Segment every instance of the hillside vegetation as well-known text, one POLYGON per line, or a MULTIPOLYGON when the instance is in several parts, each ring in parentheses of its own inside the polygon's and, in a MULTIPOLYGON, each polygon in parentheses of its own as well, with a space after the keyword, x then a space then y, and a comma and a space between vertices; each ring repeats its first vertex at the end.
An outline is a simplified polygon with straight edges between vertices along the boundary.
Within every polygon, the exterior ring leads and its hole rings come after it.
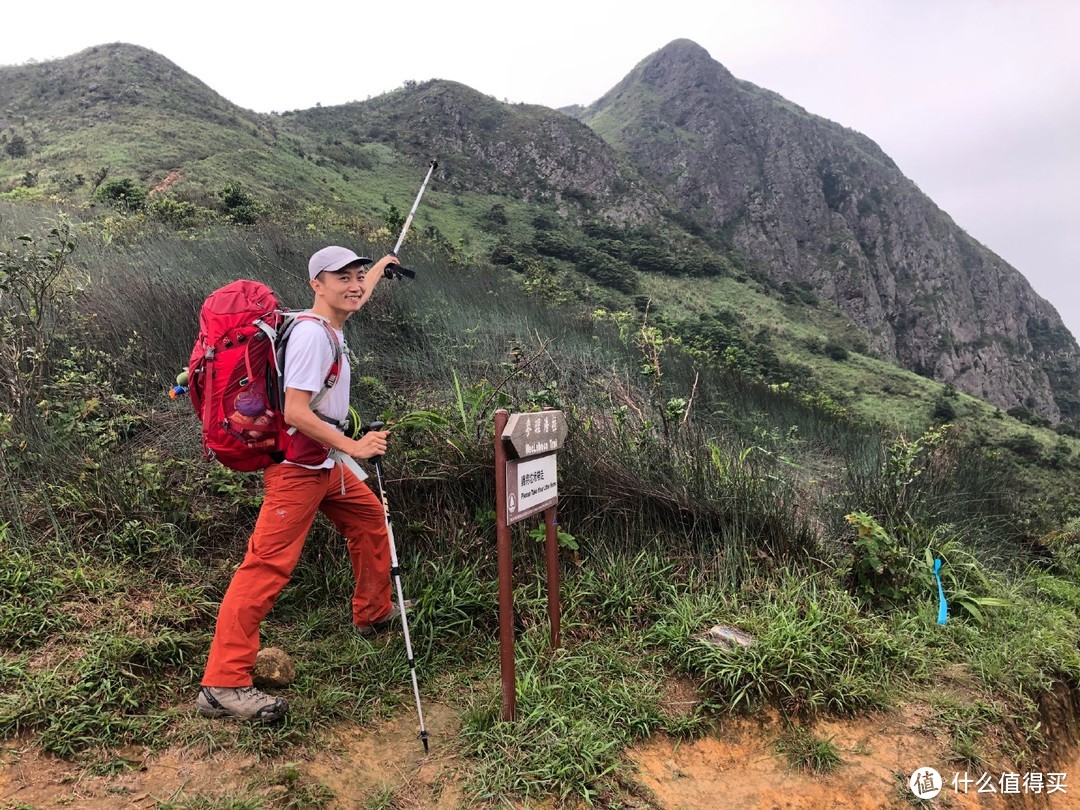
POLYGON ((204 461, 192 408, 165 395, 190 353, 202 300, 215 287, 242 276, 268 282, 291 307, 307 304, 306 257, 328 243, 379 256, 391 248, 431 156, 414 134, 421 118, 435 122, 441 163, 401 254, 418 279, 385 285, 345 332, 357 359, 351 397, 364 416, 393 426, 385 465, 407 596, 419 602, 411 625, 422 698, 448 705, 461 727, 433 744, 454 752, 455 782, 471 807, 510 802, 657 807, 636 779, 624 752, 654 734, 686 739, 720 732, 728 716, 777 711, 787 730, 776 746, 794 767, 825 771, 847 755, 814 729, 822 718, 912 706, 934 718, 946 759, 974 770, 1032 770, 1061 758, 1057 721, 1080 686, 1080 504, 1076 429, 1021 404, 1005 410, 892 363, 870 345, 865 328, 807 279, 779 279, 737 246, 734 234, 700 226, 580 122, 546 109, 504 105, 447 82, 424 83, 373 101, 266 117, 239 111, 153 54, 127 46, 102 46, 71 60, 2 70, 5 157, 0 167, 0 359, 0 735, 12 752, 32 747, 103 774, 126 770, 125 747, 178 748, 204 755, 230 748, 287 771, 237 797, 185 791, 155 801, 160 808, 407 806, 405 795, 336 796, 305 764, 343 728, 367 727, 412 705, 402 638, 358 639, 348 628, 350 577, 343 541, 319 521, 292 580, 264 625, 263 645, 286 648, 299 665, 288 720, 270 728, 204 721, 191 709, 219 602, 259 509, 261 480, 204 461), (501 406, 520 413, 553 406, 565 411, 570 434, 558 460, 564 648, 549 650, 539 520, 514 526, 518 721, 500 720, 492 413, 501 406), (753 645, 726 650, 701 639, 718 623, 750 633, 753 645), (951 615, 939 625, 935 560, 951 615), (71 98, 88 81, 102 94, 71 98))
MULTIPOLYGON (((1011 452, 988 450, 976 426, 998 422, 956 394, 938 394, 964 416, 955 424, 898 434, 818 395, 773 382, 677 340, 637 309, 600 311, 557 287, 554 276, 532 279, 457 260, 436 244, 417 240, 409 251, 418 281, 387 287, 346 329, 361 361, 352 395, 365 414, 395 426, 386 463, 408 594, 420 600, 412 625, 423 696, 460 710, 463 727, 452 741, 470 802, 539 797, 617 805, 638 801, 621 750, 644 735, 703 735, 718 717, 776 706, 811 741, 814 718, 918 701, 945 717, 953 756, 970 763, 1039 762, 1044 752, 1041 697, 1080 678, 1075 516, 1068 501, 1027 498, 1023 475, 1051 480, 1047 458, 1020 466, 1011 452), (542 554, 528 520, 515 531, 520 686, 517 724, 500 721, 494 558, 492 412, 499 405, 521 412, 552 405, 566 411, 571 432, 559 462, 564 621, 562 654, 547 653, 542 554), (755 635, 755 646, 726 652, 699 640, 702 632, 719 622, 755 635), (940 558, 952 615, 944 627, 937 623, 931 559, 940 558), (675 711, 662 684, 691 682, 695 698, 675 711), (964 670, 964 699, 941 689, 941 676, 964 670)), ((193 718, 190 706, 220 599, 258 507, 259 481, 201 460, 194 414, 164 394, 191 347, 200 301, 211 288, 238 276, 264 278, 289 302, 305 300, 299 266, 321 244, 345 242, 376 253, 387 248, 381 222, 359 231, 217 225, 186 234, 159 227, 142 214, 78 225, 25 206, 3 212, 31 235, 4 243, 3 468, 4 540, 0 731, 99 768, 124 768, 116 752, 126 745, 242 748, 270 761, 297 761, 342 723, 370 723, 410 700, 401 638, 375 643, 348 637, 349 574, 340 540, 322 523, 313 531, 302 564, 264 627, 264 644, 288 649, 300 665, 289 720, 274 728, 240 728, 193 718)), ((299 767, 298 778, 312 807, 331 801, 324 787, 299 767)), ((278 806, 253 787, 253 806, 278 806)), ((212 799, 189 795, 183 807, 212 799)))
MULTIPOLYGON (((537 106, 502 103, 452 81, 411 82, 390 94, 338 106, 260 115, 238 108, 156 53, 126 44, 103 45, 55 62, 0 68, 0 192, 15 199, 59 198, 83 204, 147 207, 157 218, 184 226, 198 224, 215 210, 248 224, 274 211, 310 221, 329 216, 395 220, 432 156, 441 164, 418 225, 434 239, 469 256, 521 271, 536 266, 535 258, 563 260, 604 294, 640 295, 643 281, 676 277, 751 277, 772 295, 798 296, 846 320, 847 348, 915 372, 997 405, 1076 431, 1080 413, 1080 349, 1051 305, 1037 296, 1021 274, 972 239, 917 189, 870 138, 822 119, 768 91, 738 80, 694 43, 679 39, 646 58, 612 91, 574 116, 537 106)), ((665 283, 649 284, 652 313, 663 315, 668 305, 665 283)))

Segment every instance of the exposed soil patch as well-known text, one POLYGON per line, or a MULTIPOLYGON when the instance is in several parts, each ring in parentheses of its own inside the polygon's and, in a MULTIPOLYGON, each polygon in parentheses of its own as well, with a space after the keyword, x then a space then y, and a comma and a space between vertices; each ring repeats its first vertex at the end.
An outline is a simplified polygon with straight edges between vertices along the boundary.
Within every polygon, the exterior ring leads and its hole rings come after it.
MULTIPOLYGON (((373 796, 392 792, 398 808, 448 807, 453 808, 464 807, 457 773, 458 757, 453 744, 460 726, 460 718, 454 710, 439 703, 424 707, 425 724, 429 732, 430 752, 426 754, 417 736, 418 726, 415 714, 398 717, 373 731, 358 729, 343 730, 336 734, 333 743, 309 764, 308 773, 329 788, 338 798, 373 796)), ((335 805, 343 808, 351 806, 347 800, 335 805)))
POLYGON ((220 797, 247 795, 249 782, 259 773, 260 765, 255 758, 230 753, 207 757, 183 751, 169 750, 153 756, 142 749, 123 750, 116 753, 131 764, 133 770, 114 775, 91 775, 81 765, 64 761, 27 748, 4 748, 0 775, 0 800, 7 806, 26 805, 37 808, 64 806, 90 810, 116 810, 120 808, 154 808, 158 802, 185 796, 202 795, 220 797))
MULTIPOLYGON (((984 770, 996 778, 1017 769, 992 765, 978 770, 950 762, 942 743, 920 729, 926 724, 918 709, 910 707, 904 710, 849 719, 820 722, 811 727, 815 737, 832 740, 844 763, 831 773, 817 774, 793 768, 775 746, 787 729, 776 715, 755 719, 729 719, 711 736, 687 742, 657 737, 629 752, 638 769, 637 779, 653 793, 659 806, 669 810, 724 807, 751 810, 817 810, 821 808, 910 808, 914 806, 962 808, 1080 808, 1080 758, 1072 758, 1077 784, 1054 794, 980 794, 973 782, 966 794, 952 788, 953 774, 966 772, 974 781, 984 770), (945 789, 932 801, 918 801, 908 789, 908 778, 917 768, 934 767, 944 776, 945 789)), ((1037 765, 1022 770, 1039 770, 1037 765)))
POLYGON ((359 808, 366 800, 393 795, 395 808, 463 807, 453 747, 461 723, 457 712, 440 704, 425 705, 425 722, 430 735, 430 752, 426 757, 417 734, 417 715, 403 713, 379 727, 362 729, 341 729, 324 748, 277 762, 231 752, 209 755, 174 749, 151 755, 147 750, 133 747, 113 753, 130 764, 131 769, 115 775, 92 775, 82 765, 58 759, 17 744, 0 749, 0 806, 71 807, 89 810, 116 810, 120 808, 154 808, 159 802, 200 796, 215 798, 262 796, 272 808, 273 801, 289 791, 308 791, 311 795, 334 796, 329 806, 336 808, 359 808))
MULTIPOLYGON (((262 797, 267 807, 282 806, 300 790, 323 799, 328 807, 342 810, 374 804, 403 808, 469 808, 461 783, 468 765, 455 749, 461 719, 453 708, 435 703, 424 707, 432 748, 426 756, 417 735, 416 715, 404 708, 393 719, 372 728, 341 727, 323 747, 274 762, 232 752, 207 755, 175 749, 153 754, 137 747, 113 752, 132 767, 118 774, 99 775, 14 742, 0 749, 0 807, 69 807, 102 810, 155 807, 160 802, 196 798, 262 797)), ((819 722, 809 729, 818 738, 832 740, 844 763, 827 775, 793 769, 775 744, 789 729, 777 715, 725 720, 711 735, 696 740, 652 739, 627 752, 643 797, 651 797, 651 806, 668 810, 707 808, 808 810, 822 808, 909 808, 915 806, 951 808, 1080 808, 1080 756, 1072 755, 1042 769, 1065 771, 1073 781, 1066 793, 1002 795, 978 794, 973 784, 966 795, 951 789, 952 775, 965 767, 949 762, 946 746, 927 731, 926 717, 918 706, 901 711, 819 722), (940 770, 947 786, 933 802, 917 802, 906 786, 911 772, 926 765, 940 770)), ((673 689, 674 708, 694 700, 688 686, 685 694, 673 689)), ((1012 767, 986 766, 995 777, 1012 767)))

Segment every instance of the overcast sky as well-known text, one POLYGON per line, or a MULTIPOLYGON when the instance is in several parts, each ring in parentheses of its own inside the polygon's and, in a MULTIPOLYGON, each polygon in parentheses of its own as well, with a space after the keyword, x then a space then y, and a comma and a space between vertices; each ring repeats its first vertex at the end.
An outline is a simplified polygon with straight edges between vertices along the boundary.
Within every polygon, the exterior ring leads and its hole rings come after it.
POLYGON ((236 104, 264 113, 362 100, 399 87, 405 80, 451 79, 503 100, 558 106, 595 101, 644 58, 677 37, 693 39, 736 76, 776 92, 808 110, 868 135, 960 226, 1023 273, 1037 291, 1057 308, 1073 334, 1080 337, 1080 2, 1073 0, 676 0, 644 3, 633 0, 552 0, 522 4, 482 1, 347 2, 261 3, 191 0, 175 4, 105 0, 77 4, 45 0, 8 4, 3 13, 0 65, 68 56, 92 45, 123 41, 156 50, 236 104))

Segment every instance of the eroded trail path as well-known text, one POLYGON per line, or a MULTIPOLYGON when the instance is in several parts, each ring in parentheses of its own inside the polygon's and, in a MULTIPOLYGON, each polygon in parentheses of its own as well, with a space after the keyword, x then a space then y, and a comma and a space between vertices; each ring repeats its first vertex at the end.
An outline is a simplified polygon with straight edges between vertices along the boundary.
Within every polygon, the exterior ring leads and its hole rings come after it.
MULTIPOLYGON (((470 808, 463 791, 463 771, 469 766, 453 749, 461 719, 453 708, 434 703, 424 711, 433 742, 427 757, 416 737, 415 716, 404 712, 376 728, 339 730, 325 747, 272 763, 232 751, 208 755, 173 749, 154 754, 134 748, 113 753, 132 766, 117 774, 96 774, 77 764, 47 756, 15 741, 0 747, 0 805, 4 808, 154 808, 165 802, 183 806, 211 806, 212 800, 247 799, 257 807, 393 808, 470 808)), ((711 735, 696 740, 650 739, 627 752, 627 761, 639 787, 623 806, 672 810, 724 808, 755 810, 806 810, 824 808, 906 808, 915 806, 953 808, 1080 808, 1080 755, 1053 769, 1065 773, 1065 791, 1020 791, 1009 795, 980 793, 973 781, 966 793, 954 790, 950 781, 965 768, 944 758, 942 741, 930 734, 916 708, 816 724, 812 730, 818 738, 831 738, 844 763, 824 776, 793 769, 775 747, 784 725, 777 717, 727 719, 711 735), (921 803, 911 795, 906 782, 913 769, 928 765, 942 770, 946 785, 937 799, 921 803)), ((1003 768, 985 768, 999 783, 1003 768)), ((555 807, 551 802, 530 805, 504 804, 515 807, 555 807)), ((972 780, 980 774, 969 769, 972 780)))

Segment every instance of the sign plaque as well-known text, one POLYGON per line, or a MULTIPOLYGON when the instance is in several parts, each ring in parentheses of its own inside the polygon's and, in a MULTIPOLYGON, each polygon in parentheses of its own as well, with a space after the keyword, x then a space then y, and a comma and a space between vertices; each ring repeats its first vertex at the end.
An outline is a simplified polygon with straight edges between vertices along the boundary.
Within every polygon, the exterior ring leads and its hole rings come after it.
POLYGON ((552 452, 538 457, 516 460, 508 460, 506 464, 506 504, 507 524, 510 525, 555 505, 558 499, 556 453, 552 452))
POLYGON ((552 410, 541 412, 511 415, 502 433, 502 439, 513 448, 513 455, 520 459, 556 451, 562 448, 567 434, 566 420, 562 411, 552 410))

